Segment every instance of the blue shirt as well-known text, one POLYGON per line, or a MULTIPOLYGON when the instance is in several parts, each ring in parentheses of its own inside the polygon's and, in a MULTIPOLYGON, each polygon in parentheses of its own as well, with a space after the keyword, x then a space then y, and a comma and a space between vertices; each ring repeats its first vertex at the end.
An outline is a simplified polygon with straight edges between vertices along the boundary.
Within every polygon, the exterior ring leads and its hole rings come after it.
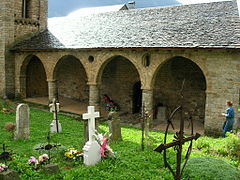
POLYGON ((234 120, 234 111, 233 107, 228 107, 226 111, 226 120, 234 120))

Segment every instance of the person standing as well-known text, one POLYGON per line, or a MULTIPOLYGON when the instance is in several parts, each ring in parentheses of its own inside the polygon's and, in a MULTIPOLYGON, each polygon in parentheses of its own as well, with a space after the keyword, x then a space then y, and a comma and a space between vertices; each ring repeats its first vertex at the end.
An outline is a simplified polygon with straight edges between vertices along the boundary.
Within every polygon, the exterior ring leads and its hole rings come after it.
POLYGON ((232 106, 233 104, 233 102, 229 101, 227 101, 226 104, 227 106, 226 113, 222 113, 222 115, 226 117, 226 121, 224 122, 223 129, 223 137, 226 137, 226 132, 229 132, 233 130, 234 118, 234 110, 232 106))

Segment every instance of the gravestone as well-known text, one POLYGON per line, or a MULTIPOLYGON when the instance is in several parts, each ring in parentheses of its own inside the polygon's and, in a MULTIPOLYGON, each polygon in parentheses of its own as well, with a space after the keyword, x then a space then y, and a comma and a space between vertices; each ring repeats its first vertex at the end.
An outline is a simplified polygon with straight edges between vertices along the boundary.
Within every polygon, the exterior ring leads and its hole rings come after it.
POLYGON ((16 126, 15 139, 28 139, 30 134, 29 127, 29 108, 27 104, 20 104, 17 106, 16 117, 16 126))
POLYGON ((110 139, 113 141, 115 141, 122 140, 121 129, 120 121, 120 117, 118 112, 110 112, 111 115, 108 117, 111 117, 109 121, 108 120, 109 128, 109 132, 111 135, 110 139))
POLYGON ((7 171, 4 171, 0 173, 0 180, 20 180, 20 178, 17 172, 13 170, 8 169, 7 171))
POLYGON ((58 132, 56 133, 62 132, 62 128, 61 124, 58 119, 58 113, 60 109, 59 106, 60 108, 60 104, 56 102, 56 99, 54 98, 52 103, 50 105, 49 103, 50 111, 51 112, 53 113, 53 120, 51 124, 50 125, 50 132, 53 133, 58 132))
POLYGON ((157 117, 155 121, 155 125, 159 125, 161 123, 166 121, 166 107, 164 106, 159 106, 158 109, 157 117))
POLYGON ((60 172, 59 168, 57 164, 48 164, 44 166, 43 169, 44 173, 48 175, 51 174, 56 174, 60 172))
POLYGON ((88 113, 83 114, 83 119, 88 119, 88 129, 89 139, 83 148, 84 154, 83 156, 84 160, 84 164, 88 166, 97 164, 101 159, 100 147, 99 143, 95 140, 96 133, 95 124, 95 118, 100 117, 100 116, 99 112, 94 112, 94 106, 88 106, 88 113))

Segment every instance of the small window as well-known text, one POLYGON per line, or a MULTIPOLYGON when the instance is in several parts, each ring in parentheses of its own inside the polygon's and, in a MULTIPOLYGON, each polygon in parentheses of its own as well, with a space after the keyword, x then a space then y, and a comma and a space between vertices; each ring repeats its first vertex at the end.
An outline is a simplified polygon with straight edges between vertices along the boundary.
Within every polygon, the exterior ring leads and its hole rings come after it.
POLYGON ((94 60, 94 57, 93 56, 89 56, 88 59, 88 60, 91 64, 94 60))
POLYGON ((22 18, 29 18, 30 16, 29 17, 30 12, 29 14, 30 4, 30 0, 22 0, 22 18))
POLYGON ((146 67, 150 66, 150 62, 151 58, 149 54, 145 54, 143 57, 142 62, 143 66, 146 67))

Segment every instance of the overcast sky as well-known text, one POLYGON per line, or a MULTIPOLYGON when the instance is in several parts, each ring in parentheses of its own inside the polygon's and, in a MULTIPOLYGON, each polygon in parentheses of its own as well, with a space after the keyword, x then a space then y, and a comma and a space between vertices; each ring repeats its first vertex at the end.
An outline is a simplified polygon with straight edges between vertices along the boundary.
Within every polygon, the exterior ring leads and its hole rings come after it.
POLYGON ((228 1, 226 0, 176 0, 184 4, 188 4, 201 3, 213 2, 222 1, 228 1))

